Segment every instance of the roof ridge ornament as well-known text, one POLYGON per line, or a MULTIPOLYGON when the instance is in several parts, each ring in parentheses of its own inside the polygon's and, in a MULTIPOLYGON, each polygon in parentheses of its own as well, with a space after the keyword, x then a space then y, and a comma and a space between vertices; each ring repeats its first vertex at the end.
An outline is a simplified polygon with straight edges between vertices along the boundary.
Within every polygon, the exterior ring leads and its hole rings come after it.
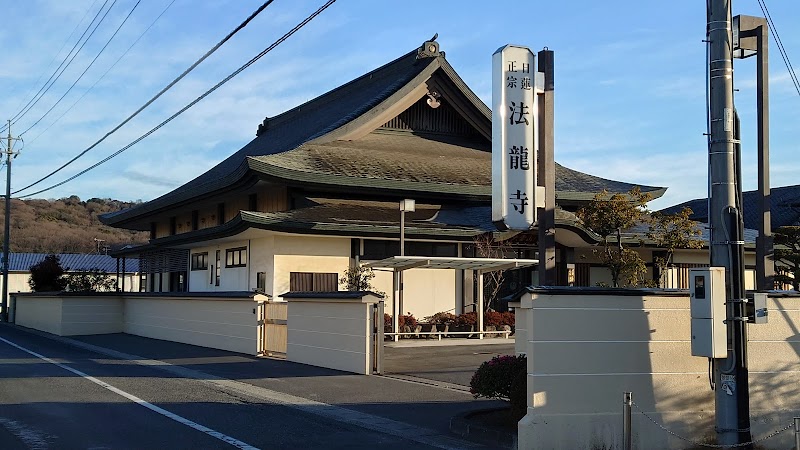
POLYGON ((437 32, 432 38, 424 42, 420 48, 418 48, 416 60, 427 58, 438 57, 445 57, 445 52, 440 51, 439 43, 435 40, 439 37, 437 32))
POLYGON ((256 134, 257 137, 260 136, 268 130, 269 128, 270 117, 266 116, 262 123, 258 126, 256 134))

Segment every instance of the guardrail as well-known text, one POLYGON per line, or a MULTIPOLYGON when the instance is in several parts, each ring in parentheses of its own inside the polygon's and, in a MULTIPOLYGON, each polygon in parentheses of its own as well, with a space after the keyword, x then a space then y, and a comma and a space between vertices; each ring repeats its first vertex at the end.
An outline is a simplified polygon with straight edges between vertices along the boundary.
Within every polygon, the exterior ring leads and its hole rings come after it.
POLYGON ((385 332, 384 336, 411 336, 419 338, 427 338, 432 336, 436 336, 438 340, 442 340, 442 336, 461 335, 480 335, 499 334, 504 335, 503 338, 507 339, 512 332, 511 330, 500 330, 496 331, 485 331, 481 332, 477 331, 438 331, 422 332, 424 331, 416 332, 385 332))

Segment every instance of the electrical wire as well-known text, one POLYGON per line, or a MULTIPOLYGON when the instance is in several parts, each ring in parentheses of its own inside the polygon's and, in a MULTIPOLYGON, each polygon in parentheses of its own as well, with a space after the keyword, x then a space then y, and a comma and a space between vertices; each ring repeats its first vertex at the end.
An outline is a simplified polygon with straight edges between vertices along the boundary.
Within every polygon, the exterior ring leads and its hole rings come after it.
POLYGON ((159 98, 181 80, 237 33, 246 26, 259 14, 275 0, 268 0, 257 9, 245 20, 194 63, 181 74, 162 89, 154 96, 119 124, 109 131, 100 139, 68 161, 55 170, 36 181, 14 192, 14 194, 27 189, 44 181, 62 170, 87 153, 98 145, 129 122, 159 98))
MULTIPOLYGON (((90 12, 94 7, 98 0, 95 0, 92 4, 86 11, 71 33, 64 41, 60 49, 54 55, 52 59, 48 64, 46 70, 40 74, 36 81, 31 86, 27 94, 24 96, 15 109, 21 109, 26 97, 27 99, 33 92, 35 88, 53 64, 71 39, 90 12)), ((9 96, 13 94, 16 90, 15 88, 9 96)))
POLYGON ((117 28, 97 54, 78 77, 60 98, 38 119, 30 126, 18 135, 23 135, 41 122, 71 91, 93 65, 102 54, 131 16, 141 2, 141 0, 137 0, 136 4, 132 8, 117 28))
MULTIPOLYGON (((102 12, 109 0, 106 0, 95 17, 65 58, 56 70, 28 104, 19 112, 12 117, 12 125, 20 119, 38 103, 71 64, 97 29, 117 0, 114 1, 97 24, 95 22, 102 12), (88 37, 84 41, 84 37, 94 23, 95 25, 88 37)), ((6 129, 4 127, 0 132, 6 129)))
MULTIPOLYGON (((298 31, 315 18, 335 2, 337 0, 328 0, 326 3, 281 37, 261 52, 228 76, 174 114, 144 134, 127 145, 98 162, 70 177, 60 182, 41 190, 20 196, 21 197, 30 197, 53 189, 69 182, 110 160, 149 136, 168 123, 199 102, 264 56, 298 31)), ((24 190, 25 188, 16 191, 24 190)))
POLYGON ((172 0, 150 24, 137 38, 117 59, 82 95, 54 121, 35 137, 30 141, 32 145, 36 140, 50 129, 54 125, 58 122, 67 114, 106 76, 130 51, 160 19, 175 2, 177 0, 172 0))
POLYGON ((767 20, 769 25, 770 31, 776 43, 780 53, 789 73, 790 77, 797 92, 800 96, 800 83, 790 61, 787 53, 783 45, 774 23, 764 0, 758 0, 759 5, 767 20))

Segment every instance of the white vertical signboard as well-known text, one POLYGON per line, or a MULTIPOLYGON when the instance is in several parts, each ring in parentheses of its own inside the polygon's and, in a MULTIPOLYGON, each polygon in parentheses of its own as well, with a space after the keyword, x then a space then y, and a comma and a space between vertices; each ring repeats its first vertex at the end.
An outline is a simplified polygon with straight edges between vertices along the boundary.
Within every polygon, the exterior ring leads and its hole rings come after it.
POLYGON ((536 129, 538 125, 538 114, 536 98, 536 78, 534 54, 526 47, 507 45, 493 53, 492 126, 492 218, 495 223, 503 222, 508 229, 517 230, 529 230, 536 220, 536 194, 537 150, 536 129))

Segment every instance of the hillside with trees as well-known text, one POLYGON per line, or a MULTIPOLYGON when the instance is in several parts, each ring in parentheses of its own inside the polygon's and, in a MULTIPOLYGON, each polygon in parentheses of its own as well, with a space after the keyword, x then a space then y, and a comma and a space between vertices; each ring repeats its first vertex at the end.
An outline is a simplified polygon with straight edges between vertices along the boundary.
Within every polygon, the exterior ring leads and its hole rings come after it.
MULTIPOLYGON (((84 201, 74 195, 67 198, 57 199, 11 199, 10 242, 11 252, 62 253, 94 253, 106 246, 112 248, 125 244, 147 242, 148 232, 135 232, 108 227, 100 223, 98 215, 131 207, 137 203, 106 199, 94 198, 84 201)), ((4 224, 4 202, 0 202, 0 224, 4 224)))

